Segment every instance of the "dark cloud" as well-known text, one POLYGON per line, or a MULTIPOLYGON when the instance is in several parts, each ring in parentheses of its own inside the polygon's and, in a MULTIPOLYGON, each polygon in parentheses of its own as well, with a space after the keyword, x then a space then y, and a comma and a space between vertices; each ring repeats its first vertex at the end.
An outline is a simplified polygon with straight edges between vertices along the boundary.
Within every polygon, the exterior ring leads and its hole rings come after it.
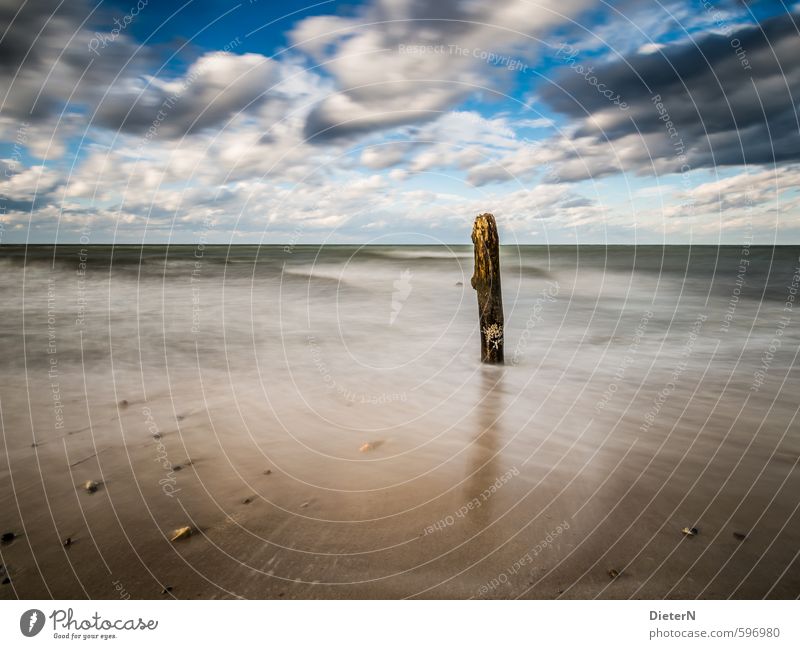
MULTIPOLYGON (((800 160, 800 132, 797 109, 800 98, 800 36, 798 30, 798 16, 796 12, 769 19, 759 25, 701 37, 692 42, 668 47, 652 53, 634 55, 613 63, 595 66, 590 76, 620 95, 629 106, 628 111, 617 108, 574 68, 566 68, 555 83, 543 89, 541 97, 552 109, 582 121, 576 135, 614 141, 641 133, 649 146, 638 154, 638 162, 647 166, 651 158, 675 158, 677 141, 684 143, 689 164, 695 167, 722 165, 762 164, 800 160), (658 95, 675 130, 671 136, 655 105, 658 95)), ((673 166, 676 171, 682 164, 676 159, 673 166)), ((582 60, 584 68, 592 64, 582 60)))
POLYGON ((11 199, 3 199, 1 204, 4 208, 4 212, 28 212, 37 211, 48 205, 53 204, 53 198, 50 196, 37 196, 35 198, 19 200, 11 199))
POLYGON ((332 109, 330 98, 316 106, 309 112, 304 127, 304 136, 308 142, 318 143, 355 137, 375 131, 432 120, 441 115, 442 110, 419 111, 415 110, 377 111, 373 114, 354 116, 348 120, 345 113, 332 109))
POLYGON ((268 90, 277 81, 276 62, 257 54, 236 55, 222 52, 215 52, 202 57, 192 65, 183 77, 168 82, 154 81, 140 91, 125 90, 109 93, 98 109, 96 119, 98 124, 110 129, 134 133, 145 133, 149 130, 160 137, 178 137, 210 127, 223 125, 231 116, 259 105, 266 99, 268 90))
POLYGON ((0 73, 4 76, 13 76, 24 62, 33 67, 42 63, 44 59, 40 50, 32 46, 40 33, 47 37, 53 32, 62 32, 66 26, 78 24, 80 14, 77 10, 78 2, 60 6, 58 0, 39 0, 28 2, 23 0, 13 1, 3 0, 0 4, 0 30, 4 34, 0 44, 0 73))
POLYGON ((91 107, 111 85, 127 81, 133 75, 140 73, 153 62, 147 49, 139 50, 124 32, 112 36, 115 24, 105 12, 94 12, 81 0, 60 3, 55 0, 14 0, 0 3, 0 22, 4 35, 0 43, 0 84, 9 91, 3 106, 3 116, 24 120, 43 121, 58 115, 69 100, 74 106, 91 107), (106 47, 92 51, 89 46, 98 31, 109 38, 106 47))
POLYGON ((149 76, 160 64, 153 48, 138 46, 129 33, 131 23, 136 20, 137 2, 133 0, 129 9, 93 11, 83 0, 71 0, 61 3, 56 0, 0 0, 0 29, 6 33, 0 42, 0 86, 9 89, 1 113, 7 119, 54 128, 62 112, 90 116, 93 124, 113 130, 145 134, 156 122, 158 137, 178 137, 208 127, 220 125, 233 114, 259 104, 265 92, 275 80, 275 62, 255 54, 237 55, 215 51, 198 58, 182 77, 166 79, 160 74, 157 79, 149 76))

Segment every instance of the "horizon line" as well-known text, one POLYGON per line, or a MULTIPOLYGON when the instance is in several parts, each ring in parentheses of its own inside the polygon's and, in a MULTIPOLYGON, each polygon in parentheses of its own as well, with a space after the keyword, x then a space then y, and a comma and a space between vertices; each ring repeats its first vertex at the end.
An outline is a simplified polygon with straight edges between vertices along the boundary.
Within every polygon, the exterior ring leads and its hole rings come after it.
MULTIPOLYGON (((288 255, 294 249, 306 247, 473 247, 473 243, 400 243, 387 244, 371 243, 305 243, 301 244, 283 243, 224 243, 178 242, 144 243, 104 241, 91 243, 69 242, 48 242, 0 243, 0 249, 12 247, 51 247, 66 246, 88 248, 103 246, 170 247, 234 248, 239 247, 289 248, 288 255)), ((528 247, 574 247, 578 246, 607 247, 615 246, 620 247, 786 247, 800 247, 800 243, 750 243, 746 242, 728 243, 619 243, 615 242, 603 243, 500 243, 501 247, 509 248, 528 247)))

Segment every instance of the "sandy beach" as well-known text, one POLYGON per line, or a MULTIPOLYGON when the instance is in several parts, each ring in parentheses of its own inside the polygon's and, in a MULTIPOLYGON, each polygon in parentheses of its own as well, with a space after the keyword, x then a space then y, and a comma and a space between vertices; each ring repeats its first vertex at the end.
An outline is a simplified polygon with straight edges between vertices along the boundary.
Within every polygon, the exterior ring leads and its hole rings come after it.
POLYGON ((88 248, 5 248, 3 254, 0 402, 4 460, 0 465, 0 531, 14 535, 2 544, 2 598, 792 598, 800 596, 800 441, 798 423, 800 316, 789 297, 797 287, 798 248, 752 248, 745 280, 738 271, 742 248, 505 248, 506 366, 480 365, 470 248, 418 247, 209 249, 126 249, 88 248), (192 534, 171 542, 174 532, 187 525, 192 534))

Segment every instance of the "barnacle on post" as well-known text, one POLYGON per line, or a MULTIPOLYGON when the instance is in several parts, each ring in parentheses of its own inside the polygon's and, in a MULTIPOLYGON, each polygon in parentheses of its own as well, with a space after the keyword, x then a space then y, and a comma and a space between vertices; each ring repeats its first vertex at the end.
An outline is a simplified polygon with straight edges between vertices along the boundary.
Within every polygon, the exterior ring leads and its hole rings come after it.
POLYGON ((503 340, 503 326, 495 323, 483 329, 484 336, 486 337, 487 344, 491 344, 494 349, 498 349, 503 340))

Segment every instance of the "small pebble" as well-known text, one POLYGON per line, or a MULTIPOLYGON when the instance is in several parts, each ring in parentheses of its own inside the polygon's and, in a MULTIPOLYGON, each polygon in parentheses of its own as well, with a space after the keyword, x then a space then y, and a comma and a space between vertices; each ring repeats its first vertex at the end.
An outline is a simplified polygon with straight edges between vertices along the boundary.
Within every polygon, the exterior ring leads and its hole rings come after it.
POLYGON ((128 400, 124 399, 119 402, 119 406, 122 408, 124 408, 128 407, 129 403, 128 400))
POLYGON ((9 577, 7 577, 2 580, 2 585, 6 585, 10 584, 11 581, 9 577))
POLYGON ((746 534, 738 532, 733 532, 733 535, 737 540, 742 541, 746 539, 746 534))
POLYGON ((98 489, 98 483, 92 480, 87 480, 83 485, 84 490, 88 493, 95 493, 98 489))
POLYGON ((163 588, 161 592, 162 595, 167 594, 171 592, 173 588, 172 586, 167 586, 163 588))
POLYGON ((162 438, 162 437, 161 433, 154 433, 152 436, 153 439, 158 440, 162 438))
POLYGON ((193 530, 190 526, 186 526, 174 530, 170 539, 173 542, 185 539, 189 537, 193 534, 193 530))
POLYGON ((309 506, 309 502, 305 502, 300 505, 301 508, 307 508, 309 506))
POLYGON ((2 534, 2 537, 0 537, 0 541, 4 544, 8 544, 12 542, 16 537, 16 534, 13 532, 7 532, 2 534))
POLYGON ((271 475, 272 471, 268 469, 269 470, 264 471, 263 474, 266 475, 271 475))
POLYGON ((172 468, 173 471, 180 471, 182 468, 183 467, 179 464, 175 465, 173 465, 172 468))
POLYGON ((252 502, 252 498, 248 497, 241 502, 244 504, 249 504, 252 502))
POLYGON ((608 570, 608 575, 613 579, 614 579, 620 575, 620 572, 618 570, 611 568, 613 569, 608 570))
POLYGON ((67 548, 71 546, 72 545, 72 541, 71 537, 67 537, 63 542, 63 547, 67 548))
POLYGON ((695 536, 699 534, 699 532, 698 528, 694 527, 690 529, 687 527, 682 528, 682 533, 688 536, 695 536))

